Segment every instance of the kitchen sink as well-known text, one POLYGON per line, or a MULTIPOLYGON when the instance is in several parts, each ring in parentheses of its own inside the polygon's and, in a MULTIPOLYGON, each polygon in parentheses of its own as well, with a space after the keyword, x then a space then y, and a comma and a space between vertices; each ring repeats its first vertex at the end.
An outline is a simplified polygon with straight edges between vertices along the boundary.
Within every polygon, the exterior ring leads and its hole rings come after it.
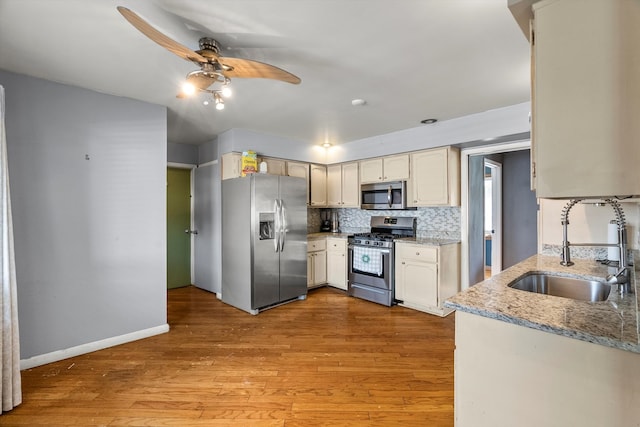
POLYGON ((611 289, 611 285, 607 283, 593 280, 570 278, 551 275, 543 273, 534 273, 532 272, 525 275, 508 285, 511 288, 525 291, 567 298, 578 300, 594 302, 605 301, 609 296, 611 289))

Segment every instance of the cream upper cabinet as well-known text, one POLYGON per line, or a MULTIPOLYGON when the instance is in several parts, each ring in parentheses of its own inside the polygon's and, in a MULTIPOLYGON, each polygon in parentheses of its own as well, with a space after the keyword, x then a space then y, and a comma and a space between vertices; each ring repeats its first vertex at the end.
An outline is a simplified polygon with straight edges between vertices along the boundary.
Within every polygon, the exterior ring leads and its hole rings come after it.
POLYGON ((532 167, 537 197, 562 198, 640 195, 640 142, 640 14, 640 2, 627 0, 545 0, 533 5, 534 14, 532 44, 532 167))
POLYGON ((272 158, 268 157, 258 158, 258 163, 264 161, 267 165, 267 173, 275 175, 286 175, 286 161, 282 159, 272 158))
POLYGON ((340 289, 347 290, 347 239, 341 238, 327 237, 326 242, 327 240, 327 282, 329 285, 340 289))
POLYGON ((360 182, 364 184, 365 183, 372 183, 379 182, 383 180, 383 161, 381 157, 376 159, 363 160, 359 162, 360 168, 360 182))
POLYGON ((221 157, 222 165, 221 170, 222 180, 240 177, 241 175, 241 153, 235 152, 230 152, 222 155, 221 157))
POLYGON ((408 184, 408 205, 413 207, 446 205, 451 206, 460 206, 460 183, 459 150, 449 147, 434 149, 411 153, 410 157, 411 167, 411 177, 408 184))
POLYGON ((309 172, 310 168, 308 163, 304 163, 289 161, 286 162, 287 175, 290 176, 304 178, 307 183, 307 203, 309 203, 309 172))
POLYGON ((357 162, 342 164, 342 207, 349 207, 356 208, 360 207, 360 193, 359 170, 359 166, 357 162))
POLYGON ((409 179, 409 154, 390 156, 382 158, 363 160, 359 162, 360 170, 360 183, 367 183, 404 180, 409 179))
POLYGON ((358 170, 358 162, 344 164, 332 165, 327 166, 327 199, 328 207, 360 207, 360 190, 358 170))
POLYGON ((312 164, 310 166, 310 207, 327 207, 327 169, 326 165, 312 164))
POLYGON ((405 180, 409 179, 410 174, 409 161, 409 155, 405 154, 403 155, 390 156, 383 158, 383 163, 384 181, 390 181, 405 180))
POLYGON ((460 288, 460 244, 452 244, 437 246, 431 246, 401 242, 397 242, 395 250, 395 274, 396 279, 395 298, 400 301, 400 305, 433 314, 444 316, 450 313, 451 309, 443 307, 444 301, 458 292, 460 288))
POLYGON ((328 207, 341 207, 342 199, 342 167, 339 163, 338 165, 331 165, 327 166, 327 203, 328 207))

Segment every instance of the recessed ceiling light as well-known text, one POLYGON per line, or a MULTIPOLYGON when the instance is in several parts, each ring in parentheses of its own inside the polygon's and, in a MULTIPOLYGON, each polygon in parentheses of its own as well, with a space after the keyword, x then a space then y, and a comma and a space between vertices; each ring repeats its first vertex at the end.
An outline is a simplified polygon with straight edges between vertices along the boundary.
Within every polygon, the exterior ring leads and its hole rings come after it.
POLYGON ((326 143, 323 143, 323 147, 327 148, 331 147, 332 144, 328 142, 324 142, 326 143))
POLYGON ((437 122, 438 120, 434 118, 431 118, 422 120, 421 121, 420 123, 425 124, 433 124, 437 122))
POLYGON ((367 104, 366 100, 362 99, 354 99, 351 102, 353 107, 354 106, 363 106, 367 104))

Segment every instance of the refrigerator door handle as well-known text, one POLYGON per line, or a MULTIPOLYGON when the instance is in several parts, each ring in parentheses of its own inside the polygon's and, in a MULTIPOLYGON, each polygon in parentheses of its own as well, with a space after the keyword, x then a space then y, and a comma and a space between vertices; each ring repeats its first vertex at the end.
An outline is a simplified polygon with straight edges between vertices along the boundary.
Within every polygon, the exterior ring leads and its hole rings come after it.
POLYGON ((274 203, 274 227, 275 231, 274 246, 274 252, 278 252, 280 244, 280 216, 279 212, 280 210, 279 200, 275 198, 274 203))
POLYGON ((287 213, 285 205, 283 200, 280 200, 281 225, 280 253, 284 251, 284 249, 287 231, 287 213))

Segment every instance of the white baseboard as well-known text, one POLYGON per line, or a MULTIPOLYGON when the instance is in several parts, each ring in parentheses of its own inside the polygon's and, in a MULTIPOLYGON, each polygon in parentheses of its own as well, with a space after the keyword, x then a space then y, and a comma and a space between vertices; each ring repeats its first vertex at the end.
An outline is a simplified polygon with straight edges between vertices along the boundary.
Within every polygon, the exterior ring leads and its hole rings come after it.
POLYGON ((138 331, 89 343, 32 357, 27 359, 21 359, 20 364, 21 370, 24 370, 88 353, 141 339, 168 332, 170 327, 167 323, 159 326, 138 331))

